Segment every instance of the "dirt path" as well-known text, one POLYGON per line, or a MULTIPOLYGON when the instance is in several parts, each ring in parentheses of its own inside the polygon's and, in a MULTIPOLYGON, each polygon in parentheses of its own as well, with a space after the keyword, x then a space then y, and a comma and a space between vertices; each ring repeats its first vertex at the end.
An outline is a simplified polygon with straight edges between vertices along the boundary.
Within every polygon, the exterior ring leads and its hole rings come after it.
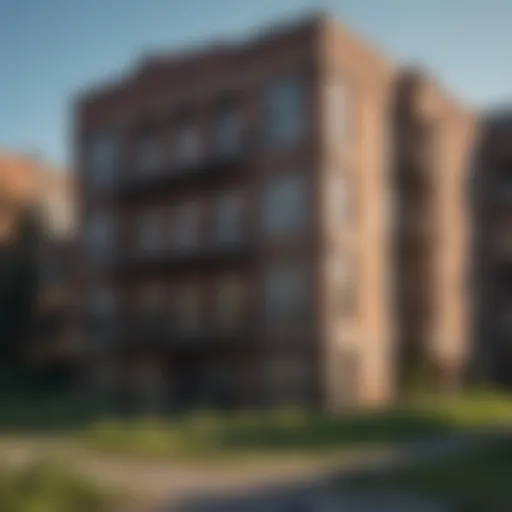
POLYGON ((418 462, 466 448, 478 440, 473 435, 405 444, 387 448, 345 453, 325 461, 311 461, 306 458, 289 460, 277 459, 271 462, 219 467, 172 463, 154 463, 88 452, 79 447, 52 440, 31 440, 3 442, 0 446, 0 464, 9 467, 21 467, 37 459, 55 459, 64 461, 67 465, 107 485, 132 491, 135 512, 154 510, 189 512, 230 511, 239 512, 315 512, 370 512, 376 510, 380 512, 438 512, 444 509, 436 505, 421 503, 417 499, 402 495, 363 495, 352 492, 345 482, 346 477, 366 471, 380 471, 390 466, 413 460, 418 462))

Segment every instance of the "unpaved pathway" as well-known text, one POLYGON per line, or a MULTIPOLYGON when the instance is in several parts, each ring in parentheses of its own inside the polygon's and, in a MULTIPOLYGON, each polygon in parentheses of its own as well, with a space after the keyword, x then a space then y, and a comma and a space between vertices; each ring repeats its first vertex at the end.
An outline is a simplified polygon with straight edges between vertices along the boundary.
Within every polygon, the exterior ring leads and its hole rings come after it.
POLYGON ((405 495, 375 494, 370 495, 353 492, 345 479, 353 474, 369 471, 381 471, 390 466, 413 460, 418 462, 466 448, 478 441, 485 441, 488 437, 472 435, 418 442, 362 451, 344 453, 324 461, 298 458, 221 466, 184 464, 175 462, 161 463, 142 461, 86 451, 78 446, 60 441, 43 439, 6 441, 0 444, 0 464, 9 467, 20 467, 39 459, 57 459, 98 481, 133 493, 134 512, 154 510, 185 512, 363 512, 437 512, 445 510, 437 505, 424 503, 405 495))

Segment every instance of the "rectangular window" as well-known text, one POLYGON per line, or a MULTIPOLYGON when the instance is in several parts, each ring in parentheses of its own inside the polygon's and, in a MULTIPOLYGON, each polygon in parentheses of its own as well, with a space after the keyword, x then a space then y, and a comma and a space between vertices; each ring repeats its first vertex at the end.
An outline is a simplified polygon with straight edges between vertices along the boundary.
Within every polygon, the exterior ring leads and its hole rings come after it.
POLYGON ((241 150, 242 140, 242 131, 241 112, 233 105, 224 105, 218 109, 215 125, 215 134, 214 134, 216 154, 221 157, 231 157, 239 154, 241 150))
POLYGON ((161 212, 153 210, 142 213, 139 219, 138 233, 139 247, 145 251, 155 251, 162 247, 163 223, 161 212))
POLYGON ((219 196, 215 204, 214 225, 215 241, 222 245, 228 245, 235 244, 242 239, 242 198, 238 192, 230 191, 219 196))
POLYGON ((240 280, 233 276, 222 278, 217 284, 216 305, 216 324, 220 331, 233 331, 236 327, 240 325, 242 306, 242 284, 240 280))
POLYGON ((264 124, 265 138, 268 145, 272 147, 281 147, 295 144, 301 141, 306 132, 307 120, 307 104, 306 83, 301 75, 281 78, 275 81, 268 86, 264 94, 264 112, 265 120, 264 124))
POLYGON ((90 219, 86 228, 86 242, 88 253, 96 260, 102 259, 110 253, 114 245, 114 232, 111 218, 105 213, 95 213, 90 219))
POLYGON ((115 326, 115 318, 117 306, 115 294, 108 288, 102 287, 91 291, 87 298, 86 313, 87 331, 93 342, 102 340, 112 334, 115 326))
POLYGON ((302 265, 296 264, 276 264, 267 270, 264 280, 264 305, 266 321, 267 325, 271 327, 294 327, 302 325, 310 319, 310 303, 309 299, 311 292, 308 285, 308 280, 306 270, 302 265))
POLYGON ((95 135, 91 138, 87 145, 87 157, 86 155, 88 177, 92 186, 102 188, 107 187, 113 183, 115 175, 117 171, 119 155, 118 152, 118 143, 115 136, 111 133, 107 132, 103 132, 95 135))
POLYGON ((164 147, 162 141, 155 136, 151 136, 147 135, 142 138, 137 145, 137 152, 136 157, 138 170, 144 173, 153 173, 162 169, 165 163, 164 147))
POLYGON ((195 285, 187 285, 182 287, 176 298, 176 323, 179 332, 183 334, 192 334, 196 333, 200 330, 202 317, 201 290, 199 286, 195 285))
POLYGON ((307 189, 305 179, 305 175, 300 173, 293 173, 284 175, 273 180, 267 184, 264 194, 263 209, 263 230, 265 234, 273 236, 278 236, 299 234, 304 229, 307 217, 308 207, 307 189))
POLYGON ((171 235, 172 239, 172 244, 175 249, 186 250, 196 247, 198 245, 199 233, 199 224, 200 218, 199 206, 196 201, 190 201, 177 206, 174 210, 172 220, 172 231, 171 235))
POLYGON ((195 164, 199 161, 202 155, 202 142, 199 127, 190 121, 183 121, 178 125, 174 135, 174 143, 173 147, 174 151, 174 161, 178 168, 195 164))
POLYGON ((156 282, 148 284, 137 290, 137 294, 135 298, 136 304, 136 312, 134 317, 137 321, 133 328, 137 331, 135 334, 143 338, 150 338, 154 336, 160 336, 164 334, 164 329, 167 329, 165 312, 166 298, 166 291, 164 287, 161 283, 156 282))

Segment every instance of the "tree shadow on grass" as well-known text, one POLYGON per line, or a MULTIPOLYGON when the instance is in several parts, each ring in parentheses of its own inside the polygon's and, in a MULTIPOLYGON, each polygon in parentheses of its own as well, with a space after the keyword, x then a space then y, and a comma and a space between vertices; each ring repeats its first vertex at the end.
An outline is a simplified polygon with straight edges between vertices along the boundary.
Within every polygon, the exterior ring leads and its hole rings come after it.
POLYGON ((271 421, 240 422, 227 425, 222 433, 222 442, 228 449, 253 449, 274 451, 299 449, 316 451, 327 450, 337 447, 377 444, 441 436, 456 433, 457 429, 449 423, 426 413, 412 410, 390 409, 391 410, 363 413, 355 413, 350 415, 333 417, 312 414, 294 417, 278 417, 271 421))

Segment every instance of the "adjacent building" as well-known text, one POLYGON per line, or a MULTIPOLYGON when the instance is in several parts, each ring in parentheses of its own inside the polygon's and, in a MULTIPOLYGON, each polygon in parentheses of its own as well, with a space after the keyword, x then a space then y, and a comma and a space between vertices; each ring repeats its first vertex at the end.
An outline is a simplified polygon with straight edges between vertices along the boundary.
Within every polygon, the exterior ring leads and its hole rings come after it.
POLYGON ((512 111, 502 109, 486 116, 482 121, 475 153, 475 162, 472 174, 472 194, 475 231, 473 256, 474 267, 475 315, 474 328, 475 332, 474 369, 480 379, 509 387, 512 383, 512 245, 511 217, 512 213, 512 111))
POLYGON ((471 284, 471 253, 473 236, 468 193, 477 127, 476 116, 451 97, 429 76, 417 69, 401 70, 397 82, 394 119, 395 127, 395 151, 393 159, 395 220, 395 280, 399 359, 402 363, 401 377, 406 377, 411 367, 417 372, 418 362, 424 361, 421 371, 429 374, 436 384, 444 388, 452 388, 458 385, 464 375, 472 339, 473 298, 471 284))
POLYGON ((388 402, 399 392, 400 376, 418 345, 432 356, 445 375, 454 374, 466 356, 467 312, 464 290, 468 236, 466 206, 463 190, 474 123, 471 114, 445 94, 431 79, 415 71, 402 69, 333 20, 320 15, 297 24, 268 31, 242 43, 218 44, 187 52, 146 58, 134 73, 115 84, 85 92, 77 102, 76 133, 76 167, 81 191, 79 204, 83 245, 79 284, 84 305, 83 334, 95 381, 143 406, 179 408, 201 404, 234 405, 308 404, 329 410, 388 402))

